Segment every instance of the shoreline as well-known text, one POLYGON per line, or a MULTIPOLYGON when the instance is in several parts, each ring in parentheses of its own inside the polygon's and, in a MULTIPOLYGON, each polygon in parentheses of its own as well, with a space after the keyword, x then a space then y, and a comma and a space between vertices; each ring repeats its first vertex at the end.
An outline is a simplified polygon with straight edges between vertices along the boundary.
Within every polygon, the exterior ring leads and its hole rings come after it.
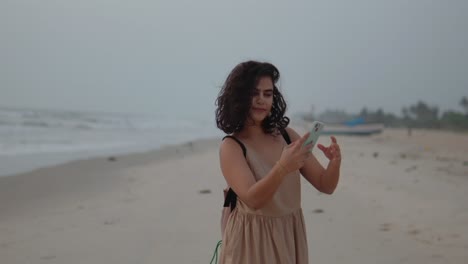
POLYGON ((0 179, 4 177, 11 177, 34 172, 36 170, 51 168, 79 161, 83 161, 97 159, 104 159, 112 157, 120 157, 132 155, 155 153, 161 151, 170 153, 170 149, 176 149, 185 145, 189 145, 195 142, 208 142, 219 139, 216 136, 211 138, 199 138, 191 140, 182 141, 178 143, 168 144, 158 147, 146 150, 130 150, 102 151, 82 151, 58 153, 44 153, 24 154, 15 156, 5 155, 1 155, 0 167, 4 170, 0 174, 0 179))
MULTIPOLYGON (((4 177, 11 177, 34 172, 36 170, 51 168, 79 161, 83 161, 97 159, 106 159, 112 157, 154 153, 161 151, 170 153, 170 149, 176 149, 180 147, 202 141, 209 142, 215 140, 221 140, 222 136, 217 137, 203 138, 195 138, 191 140, 187 140, 176 143, 164 145, 153 149, 141 150, 136 149, 108 151, 84 151, 57 153, 41 153, 27 154, 15 156, 5 155, 1 156, 0 167, 4 169, 0 174, 0 179, 4 177)), ((407 130, 403 128, 385 128, 381 134, 375 134, 370 136, 350 135, 337 135, 338 137, 363 138, 377 138, 377 140, 382 140, 390 130, 398 141, 411 139, 412 143, 430 145, 427 149, 439 148, 460 151, 468 151, 468 143, 466 140, 468 133, 457 131, 425 129, 413 129, 411 138, 407 136, 407 130), (448 136, 464 139, 465 142, 455 143, 448 147, 443 144, 440 137, 448 136), (438 138, 439 142, 427 144, 426 138, 419 138, 428 134, 432 136, 439 134, 438 138)), ((298 133, 307 133, 304 127, 306 123, 296 122, 292 124, 298 133)), ((322 140, 330 135, 323 135, 319 138, 322 140)))

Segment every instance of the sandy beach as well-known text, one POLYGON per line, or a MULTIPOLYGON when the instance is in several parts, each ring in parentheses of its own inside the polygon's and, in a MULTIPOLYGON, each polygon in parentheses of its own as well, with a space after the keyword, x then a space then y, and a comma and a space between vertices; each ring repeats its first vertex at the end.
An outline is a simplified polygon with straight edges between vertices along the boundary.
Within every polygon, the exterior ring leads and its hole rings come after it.
MULTIPOLYGON (((150 152, 77 161, 53 167, 39 169, 32 172, 0 178, 0 264, 41 263, 113 263, 209 263, 220 236, 220 217, 222 202, 222 188, 226 185, 218 165, 218 148, 220 138, 209 140, 195 141, 150 152)), ((308 234, 310 263, 468 263, 468 134, 423 130, 414 130, 410 138, 405 130, 386 129, 383 134, 367 137, 337 136, 343 152, 343 158, 340 183, 334 195, 320 194, 303 179, 302 201, 308 234)), ((318 149, 314 149, 315 156, 325 165, 325 159, 318 149)), ((328 146, 330 139, 323 136, 318 142, 328 146)))

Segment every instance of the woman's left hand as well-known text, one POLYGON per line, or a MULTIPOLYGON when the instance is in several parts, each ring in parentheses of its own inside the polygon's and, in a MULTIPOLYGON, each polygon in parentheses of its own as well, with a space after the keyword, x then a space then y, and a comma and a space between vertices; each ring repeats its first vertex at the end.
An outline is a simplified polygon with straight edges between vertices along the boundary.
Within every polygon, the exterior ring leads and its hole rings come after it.
POLYGON ((318 144, 317 147, 321 150, 322 150, 324 154, 330 161, 334 160, 337 161, 341 161, 341 154, 340 147, 337 142, 336 138, 333 136, 330 137, 332 142, 329 147, 326 147, 321 144, 318 144))

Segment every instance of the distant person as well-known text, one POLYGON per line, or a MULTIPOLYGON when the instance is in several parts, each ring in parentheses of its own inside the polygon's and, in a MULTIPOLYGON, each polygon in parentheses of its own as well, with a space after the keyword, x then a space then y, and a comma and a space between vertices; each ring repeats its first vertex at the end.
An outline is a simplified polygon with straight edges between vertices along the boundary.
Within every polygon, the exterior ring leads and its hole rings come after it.
POLYGON ((304 176, 307 181, 319 191, 331 195, 337 186, 340 174, 341 158, 340 148, 335 137, 331 137, 332 142, 329 147, 316 145, 329 160, 325 170, 311 152, 311 145, 302 146, 310 133, 301 136, 293 129, 288 127, 289 119, 285 115, 287 105, 276 84, 280 77, 278 69, 272 64, 253 61, 247 61, 237 65, 228 76, 216 101, 217 106, 216 115, 217 126, 228 135, 223 140, 220 146, 219 156, 222 173, 236 199, 224 229, 219 263, 228 264, 303 264, 308 263, 308 248, 305 223, 301 206, 301 197, 300 174, 304 176), (288 138, 293 142, 287 145, 288 138))

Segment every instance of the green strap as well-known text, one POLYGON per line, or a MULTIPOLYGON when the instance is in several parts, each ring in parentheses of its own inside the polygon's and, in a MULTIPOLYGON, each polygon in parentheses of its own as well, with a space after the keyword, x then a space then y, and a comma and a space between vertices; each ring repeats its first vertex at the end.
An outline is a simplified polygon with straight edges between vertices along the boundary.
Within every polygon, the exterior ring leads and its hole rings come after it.
POLYGON ((213 263, 213 259, 214 261, 216 258, 216 262, 214 262, 216 264, 218 263, 218 250, 222 243, 222 240, 220 240, 217 244, 212 258, 210 262, 210 264, 214 264, 213 263))

